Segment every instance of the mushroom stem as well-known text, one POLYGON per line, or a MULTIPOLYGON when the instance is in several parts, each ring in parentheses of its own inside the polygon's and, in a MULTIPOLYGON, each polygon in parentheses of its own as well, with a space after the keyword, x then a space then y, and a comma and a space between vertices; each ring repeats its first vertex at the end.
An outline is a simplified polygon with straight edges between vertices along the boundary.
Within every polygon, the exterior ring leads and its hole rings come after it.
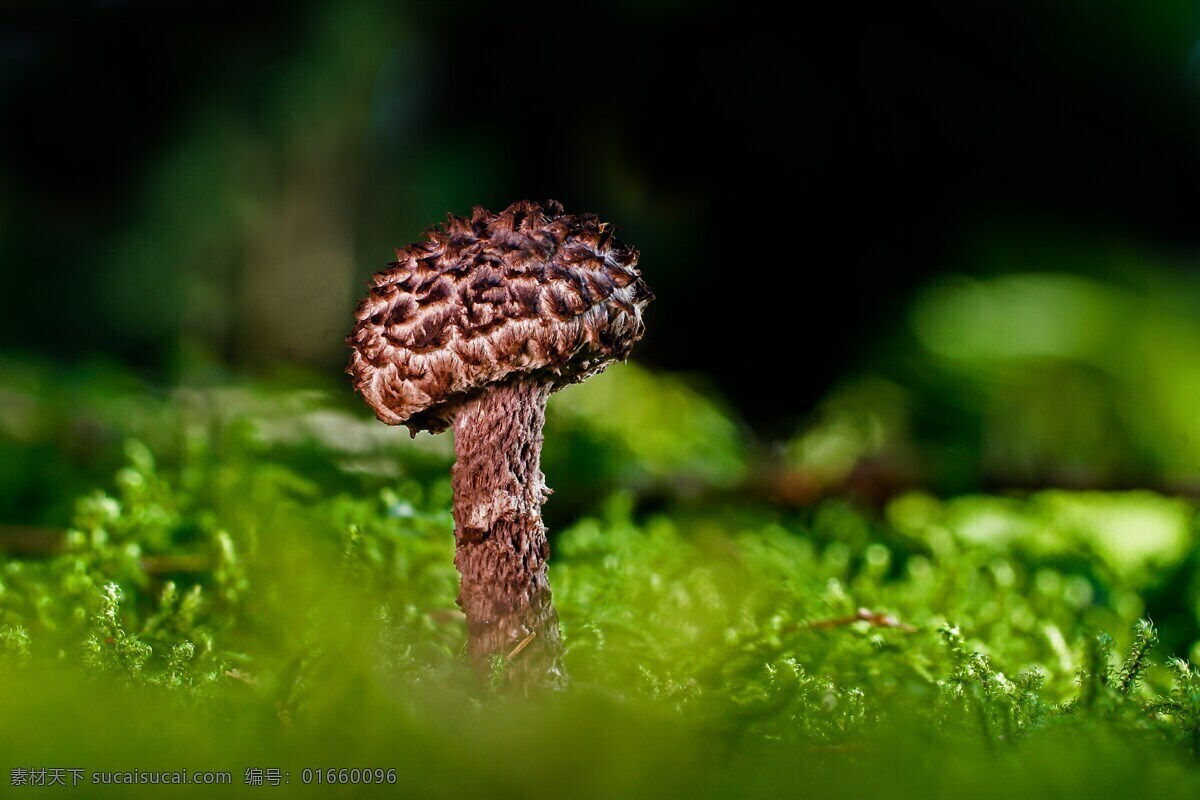
POLYGON ((453 421, 456 459, 453 474, 456 564, 461 576, 458 603, 466 615, 469 635, 468 649, 476 670, 485 678, 491 673, 494 656, 512 657, 505 681, 520 692, 562 685, 565 677, 560 664, 562 644, 547 576, 548 542, 540 511, 548 493, 540 466, 546 403, 551 387, 544 383, 517 380, 492 386, 460 407, 453 421))

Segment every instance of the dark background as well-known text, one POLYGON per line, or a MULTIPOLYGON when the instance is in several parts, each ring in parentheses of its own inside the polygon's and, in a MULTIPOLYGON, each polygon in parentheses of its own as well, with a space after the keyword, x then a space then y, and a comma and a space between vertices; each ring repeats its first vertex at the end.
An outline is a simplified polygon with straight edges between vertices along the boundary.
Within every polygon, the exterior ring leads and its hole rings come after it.
POLYGON ((838 375, 882 359, 915 290, 940 273, 986 270, 971 260, 971 242, 998 229, 1128 243, 1186 262, 1196 254, 1200 145, 1194 41, 1200 31, 1195 3, 965 3, 797 8, 791 21, 723 4, 589 3, 565 10, 556 4, 249 4, 202 2, 7 3, 0 14, 0 255, 5 275, 0 331, 5 347, 72 364, 95 358, 120 361, 170 384, 294 363, 335 371, 345 362, 341 340, 363 280, 427 225, 481 203, 495 210, 520 197, 561 199, 570 211, 597 211, 643 251, 642 270, 658 296, 635 358, 658 368, 703 374, 760 431, 787 431, 838 375), (800 390, 781 403, 772 385, 782 366, 800 390))

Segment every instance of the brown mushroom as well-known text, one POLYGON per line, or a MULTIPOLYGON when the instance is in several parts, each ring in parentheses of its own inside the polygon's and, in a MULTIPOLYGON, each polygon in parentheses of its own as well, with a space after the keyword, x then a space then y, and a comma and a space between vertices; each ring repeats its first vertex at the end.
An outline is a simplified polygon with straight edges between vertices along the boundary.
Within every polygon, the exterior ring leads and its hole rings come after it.
POLYGON ((470 655, 477 669, 487 674, 494 655, 513 659, 512 679, 523 687, 561 684, 561 641, 545 570, 549 549, 540 509, 548 493, 539 464, 546 402, 550 393, 602 371, 612 361, 625 359, 643 331, 642 310, 654 298, 636 268, 639 252, 615 239, 612 227, 592 215, 566 215, 558 202, 534 203, 523 200, 496 215, 476 206, 471 219, 451 216, 443 229, 429 229, 424 240, 397 251, 397 261, 374 277, 369 294, 357 307, 357 322, 349 338, 354 385, 382 421, 437 433, 454 426, 456 461, 452 473, 457 566, 462 576, 458 602, 467 617, 470 655))

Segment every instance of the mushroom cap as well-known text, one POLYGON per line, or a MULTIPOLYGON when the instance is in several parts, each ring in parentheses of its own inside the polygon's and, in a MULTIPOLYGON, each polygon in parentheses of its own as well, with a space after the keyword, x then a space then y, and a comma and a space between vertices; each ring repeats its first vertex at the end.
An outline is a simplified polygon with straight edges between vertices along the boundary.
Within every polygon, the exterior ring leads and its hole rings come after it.
POLYGON ((353 351, 349 368, 355 387, 382 422, 407 425, 414 436, 420 429, 438 433, 450 425, 460 404, 494 384, 518 379, 545 382, 554 391, 600 372, 613 360, 624 360, 644 331, 641 311, 654 298, 637 269, 638 251, 614 238, 612 227, 591 214, 567 215, 557 201, 520 201, 496 215, 476 206, 470 219, 451 215, 443 228, 430 228, 423 240, 397 251, 397 260, 372 278, 369 294, 356 308, 356 323, 347 340, 353 351))

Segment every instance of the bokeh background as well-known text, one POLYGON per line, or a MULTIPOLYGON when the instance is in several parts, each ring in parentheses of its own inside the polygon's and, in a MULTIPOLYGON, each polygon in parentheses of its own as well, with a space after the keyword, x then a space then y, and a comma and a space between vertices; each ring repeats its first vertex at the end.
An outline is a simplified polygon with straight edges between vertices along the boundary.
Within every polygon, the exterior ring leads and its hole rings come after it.
MULTIPOLYGON (((10 386, 31 369, 55 387, 129 381, 170 388, 299 375, 346 396, 344 334, 366 278, 427 226, 479 203, 495 210, 520 197, 561 199, 570 210, 599 212, 643 251, 643 270, 658 295, 635 358, 724 408, 766 491, 789 503, 843 488, 874 501, 915 483, 943 491, 1052 485, 1111 488, 1139 485, 1189 493, 1200 487, 1200 296, 1195 193, 1200 181, 1200 26, 1195 2, 1164 0, 1147 9, 1123 3, 934 3, 919 9, 808 8, 791 24, 717 3, 496 4, 460 2, 159 3, 5 3, 0 22, 0 257, 4 267, 0 336, 10 386)), ((30 462, 8 459, 0 513, 12 522, 34 522, 80 467, 80 487, 109 471, 94 425, 30 462)), ((30 405, 50 398, 30 385, 0 401, 6 437, 57 436, 31 432, 30 405)), ((67 389, 61 403, 87 405, 67 389)))
POLYGON ((181 2, 0 2, 0 733, 0 757, 31 766, 181 767, 179 752, 220 768, 397 764, 409 794, 584 797, 786 795, 801 763, 818 786, 873 796, 1010 796, 1038 788, 1056 797, 1200 791, 1200 671, 1175 657, 1200 661, 1200 418, 1200 8, 1194 0, 803 5, 783 18, 725 3, 181 2), (448 439, 381 426, 350 389, 344 339, 367 278, 445 214, 549 197, 616 223, 657 295, 633 360, 551 398, 543 463, 551 487, 552 576, 574 688, 544 704, 518 705, 476 684, 460 658, 465 629, 454 607, 448 439))

